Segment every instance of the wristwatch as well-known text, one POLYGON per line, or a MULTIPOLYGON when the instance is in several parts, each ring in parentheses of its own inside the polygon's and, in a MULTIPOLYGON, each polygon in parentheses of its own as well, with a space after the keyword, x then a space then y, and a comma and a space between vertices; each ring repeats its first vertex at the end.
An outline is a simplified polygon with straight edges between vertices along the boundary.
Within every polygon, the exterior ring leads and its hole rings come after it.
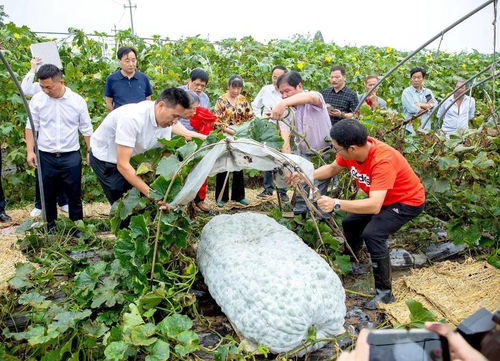
POLYGON ((339 199, 335 199, 334 201, 335 203, 333 209, 333 211, 339 211, 341 208, 340 201, 339 199))

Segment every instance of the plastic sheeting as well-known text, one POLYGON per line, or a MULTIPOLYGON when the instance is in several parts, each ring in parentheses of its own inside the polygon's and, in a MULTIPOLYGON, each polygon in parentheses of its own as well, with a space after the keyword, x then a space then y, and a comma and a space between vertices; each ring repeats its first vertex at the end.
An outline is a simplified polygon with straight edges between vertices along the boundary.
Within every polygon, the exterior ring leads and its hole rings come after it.
POLYGON ((285 188, 283 177, 290 172, 284 165, 289 164, 296 167, 313 183, 313 177, 314 167, 311 162, 297 155, 281 153, 263 144, 253 140, 247 139, 238 139, 226 138, 213 146, 191 172, 185 181, 185 185, 170 204, 174 207, 187 204, 194 199, 198 191, 207 177, 216 175, 217 173, 238 171, 244 169, 254 169, 264 171, 277 170, 275 182, 278 188, 285 188))

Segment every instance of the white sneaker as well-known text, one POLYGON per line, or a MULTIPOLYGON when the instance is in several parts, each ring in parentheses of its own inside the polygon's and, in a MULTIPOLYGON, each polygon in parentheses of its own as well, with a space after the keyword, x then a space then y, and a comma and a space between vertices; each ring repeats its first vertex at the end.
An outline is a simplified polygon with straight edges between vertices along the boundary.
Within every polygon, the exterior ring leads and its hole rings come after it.
POLYGON ((29 216, 35 218, 40 216, 42 212, 42 210, 35 207, 30 213, 29 216))
POLYGON ((59 207, 59 209, 63 212, 67 213, 69 212, 69 208, 68 204, 66 204, 59 207))

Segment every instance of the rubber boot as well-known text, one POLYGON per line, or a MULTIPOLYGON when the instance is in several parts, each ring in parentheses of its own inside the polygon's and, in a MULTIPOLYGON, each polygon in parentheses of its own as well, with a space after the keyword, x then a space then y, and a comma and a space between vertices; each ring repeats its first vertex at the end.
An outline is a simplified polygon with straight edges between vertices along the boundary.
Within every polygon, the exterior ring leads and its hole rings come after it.
POLYGON ((391 267, 390 258, 388 254, 387 256, 379 258, 372 258, 372 265, 375 284, 376 294, 371 300, 366 303, 364 307, 369 310, 374 310, 378 308, 378 304, 381 303, 387 304, 393 302, 395 299, 392 293, 391 276, 391 267))

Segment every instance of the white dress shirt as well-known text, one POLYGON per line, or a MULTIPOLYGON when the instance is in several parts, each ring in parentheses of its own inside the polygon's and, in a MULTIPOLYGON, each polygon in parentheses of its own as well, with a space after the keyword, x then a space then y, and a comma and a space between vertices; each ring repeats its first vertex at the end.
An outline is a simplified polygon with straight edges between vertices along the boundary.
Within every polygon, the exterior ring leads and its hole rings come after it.
POLYGON ((263 117, 267 115, 264 113, 270 113, 272 109, 278 102, 282 100, 282 97, 280 93, 273 84, 269 84, 261 88, 261 89, 252 103, 252 107, 256 117, 263 117))
POLYGON ((34 95, 42 90, 40 85, 38 82, 34 82, 35 74, 35 73, 30 71, 27 74, 23 79, 21 83, 21 87, 23 91, 26 96, 33 97, 34 95))
POLYGON ((163 128, 157 125, 154 112, 154 101, 150 101, 146 100, 139 103, 123 105, 109 113, 93 134, 91 138, 91 149, 93 156, 102 161, 117 164, 117 145, 121 145, 133 148, 133 156, 161 146, 158 140, 163 138, 167 139, 171 139, 171 127, 163 128))
MULTIPOLYGON (((464 94, 462 103, 460 104, 460 108, 458 107, 456 101, 449 109, 444 116, 443 121, 442 130, 448 135, 455 133, 459 129, 468 129, 469 121, 474 117, 475 109, 475 98, 465 95, 464 94)), ((438 111, 438 116, 440 119, 444 112, 456 98, 450 97, 441 105, 438 111)))
MULTIPOLYGON (((42 91, 35 94, 31 100, 29 105, 33 118, 35 129, 38 133, 37 141, 39 149, 46 152, 55 153, 61 153, 79 150, 80 146, 78 135, 78 130, 84 136, 90 136, 93 131, 91 120, 89 116, 86 101, 79 95, 66 86, 64 95, 60 98, 54 98, 50 97, 42 91)), ((28 120, 26 127, 27 129, 31 129, 31 125, 28 120)))

